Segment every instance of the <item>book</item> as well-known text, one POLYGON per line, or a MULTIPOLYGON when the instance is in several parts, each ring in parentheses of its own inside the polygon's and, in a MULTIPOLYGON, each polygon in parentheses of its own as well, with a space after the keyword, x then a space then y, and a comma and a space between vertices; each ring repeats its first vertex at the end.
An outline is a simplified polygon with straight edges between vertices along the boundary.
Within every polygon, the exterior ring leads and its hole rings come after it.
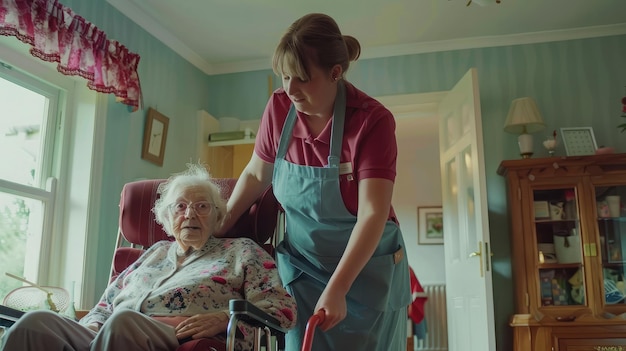
POLYGON ((208 139, 210 141, 221 141, 232 140, 243 139, 247 136, 245 131, 232 131, 230 132, 218 132, 209 134, 208 139))

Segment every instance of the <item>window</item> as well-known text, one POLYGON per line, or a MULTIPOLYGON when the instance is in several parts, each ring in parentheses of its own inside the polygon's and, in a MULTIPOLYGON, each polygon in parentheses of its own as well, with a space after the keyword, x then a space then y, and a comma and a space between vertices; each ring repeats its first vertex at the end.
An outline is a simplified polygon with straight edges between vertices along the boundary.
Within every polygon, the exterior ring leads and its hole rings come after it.
POLYGON ((94 289, 97 264, 95 254, 98 250, 99 206, 104 144, 108 95, 89 90, 84 79, 60 74, 54 65, 33 57, 28 51, 29 47, 14 38, 0 36, 0 83, 22 91, 36 100, 26 101, 15 99, 19 104, 15 108, 18 114, 38 106, 36 123, 21 116, 18 122, 5 127, 9 119, 8 103, 0 102, 0 136, 8 146, 0 150, 0 242, 0 303, 3 299, 5 291, 23 284, 3 274, 7 271, 42 285, 62 287, 68 290, 75 286, 74 295, 78 308, 91 308, 102 292, 94 289), (12 248, 3 242, 8 236, 2 226, 11 228, 13 234, 12 248), (15 155, 4 150, 16 150, 18 145, 24 145, 15 155), (13 132, 11 126, 23 126, 13 132), (38 124, 39 130, 35 127, 23 127, 38 124), (47 180, 53 177, 57 182, 47 180))
MULTIPOLYGON (((58 109, 61 90, 29 76, 5 64, 0 69, 0 151, 0 164, 4 165, 0 169, 0 252, 3 257, 3 271, 35 281, 39 278, 41 267, 49 264, 43 247, 47 247, 54 239, 53 220, 57 183, 52 170, 58 160, 55 144, 56 129, 62 129, 58 109)), ((7 292, 23 284, 3 274, 0 278, 0 297, 5 296, 7 292)))

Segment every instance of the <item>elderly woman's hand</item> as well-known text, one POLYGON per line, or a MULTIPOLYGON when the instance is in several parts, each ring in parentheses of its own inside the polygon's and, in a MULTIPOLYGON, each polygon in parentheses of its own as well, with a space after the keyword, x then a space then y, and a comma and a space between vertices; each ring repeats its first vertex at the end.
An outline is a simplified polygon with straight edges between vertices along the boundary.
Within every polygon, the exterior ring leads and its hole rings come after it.
POLYGON ((89 329, 97 333, 99 330, 102 324, 94 322, 87 325, 85 326, 89 329))
POLYGON ((221 311, 220 312, 201 314, 195 315, 186 319, 178 324, 175 328, 177 338, 180 340, 188 338, 196 339, 206 337, 212 337, 221 333, 226 332, 229 320, 229 316, 227 312, 221 311))

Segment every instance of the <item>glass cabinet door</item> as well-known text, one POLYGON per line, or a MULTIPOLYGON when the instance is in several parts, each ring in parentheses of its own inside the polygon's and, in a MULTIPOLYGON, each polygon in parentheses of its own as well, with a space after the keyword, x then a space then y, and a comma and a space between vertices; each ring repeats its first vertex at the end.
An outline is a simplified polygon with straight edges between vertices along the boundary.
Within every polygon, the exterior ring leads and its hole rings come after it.
POLYGON ((536 240, 536 255, 541 303, 541 307, 552 306, 562 306, 585 305, 585 283, 579 215, 576 190, 574 187, 565 189, 533 190, 534 221, 536 240))
POLYGON ((605 305, 625 304, 626 290, 625 282, 626 248, 626 210, 622 204, 626 198, 626 186, 595 186, 595 192, 597 223, 601 249, 602 265, 602 281, 604 289, 604 299, 605 305))

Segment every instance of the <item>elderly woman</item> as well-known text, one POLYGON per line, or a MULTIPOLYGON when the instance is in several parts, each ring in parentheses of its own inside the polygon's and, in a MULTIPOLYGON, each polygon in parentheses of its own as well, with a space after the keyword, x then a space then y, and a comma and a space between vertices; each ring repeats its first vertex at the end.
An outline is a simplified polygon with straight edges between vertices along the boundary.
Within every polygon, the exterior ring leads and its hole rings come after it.
MULTIPOLYGON (((295 301, 282 287, 273 258, 252 240, 245 238, 215 238, 213 234, 225 213, 225 202, 206 169, 200 165, 189 165, 189 170, 173 176, 159 187, 160 196, 153 209, 157 220, 176 241, 164 241, 154 244, 133 264, 126 269, 108 286, 97 305, 77 323, 47 310, 26 313, 4 336, 1 350, 13 351, 46 350, 130 350, 157 350, 175 350, 181 340, 208 337, 224 337, 228 322, 228 304, 230 299, 246 299, 279 320, 283 327, 290 328, 295 324, 296 312, 295 301)), ((250 330, 242 330, 241 334, 249 336, 236 342, 236 349, 246 350, 252 347, 250 330)))

